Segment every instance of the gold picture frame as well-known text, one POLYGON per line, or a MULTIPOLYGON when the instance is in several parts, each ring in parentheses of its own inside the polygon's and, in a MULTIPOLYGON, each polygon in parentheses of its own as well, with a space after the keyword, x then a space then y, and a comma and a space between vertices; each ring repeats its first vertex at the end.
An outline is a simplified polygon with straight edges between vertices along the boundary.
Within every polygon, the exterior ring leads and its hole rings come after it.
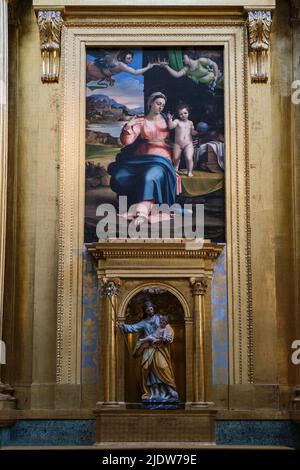
POLYGON ((62 29, 61 62, 61 75, 62 107, 59 200, 60 213, 59 224, 58 326, 57 335, 57 384, 80 384, 81 378, 82 258, 84 213, 85 111, 85 56, 87 47, 101 46, 105 47, 120 46, 216 45, 224 47, 225 134, 226 150, 226 202, 228 298, 229 356, 229 384, 253 383, 253 322, 252 299, 249 165, 248 108, 247 91, 249 83, 246 24, 243 17, 236 15, 209 19, 201 14, 171 15, 162 17, 159 11, 143 14, 140 18, 131 12, 119 16, 114 12, 105 11, 101 15, 90 18, 85 15, 67 18, 62 29))

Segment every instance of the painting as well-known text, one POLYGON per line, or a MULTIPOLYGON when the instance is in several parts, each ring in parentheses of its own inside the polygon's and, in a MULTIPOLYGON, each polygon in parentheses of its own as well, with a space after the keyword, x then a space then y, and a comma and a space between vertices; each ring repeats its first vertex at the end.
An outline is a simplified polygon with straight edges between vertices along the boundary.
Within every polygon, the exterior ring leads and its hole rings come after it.
POLYGON ((204 238, 219 243, 225 243, 225 214, 224 181, 225 159, 224 124, 224 86, 223 47, 165 47, 153 48, 139 47, 118 49, 88 48, 86 55, 86 152, 85 177, 85 244, 99 240, 99 227, 110 208, 115 210, 117 227, 116 236, 129 224, 143 224, 148 227, 162 224, 166 221, 174 222, 179 216, 190 215, 191 225, 195 225, 195 208, 203 206, 204 222, 204 238), (170 211, 157 212, 156 207, 166 206, 170 211))

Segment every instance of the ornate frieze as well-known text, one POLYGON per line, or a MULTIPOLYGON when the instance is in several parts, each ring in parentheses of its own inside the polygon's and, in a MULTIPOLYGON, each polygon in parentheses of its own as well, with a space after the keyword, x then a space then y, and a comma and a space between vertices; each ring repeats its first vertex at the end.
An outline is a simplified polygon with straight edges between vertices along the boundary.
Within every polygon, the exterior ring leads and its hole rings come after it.
POLYGON ((58 82, 59 78, 60 56, 61 29, 63 24, 63 20, 60 11, 38 11, 38 15, 37 20, 40 34, 41 52, 42 65, 41 76, 42 82, 58 82))
POLYGON ((249 50, 250 62, 250 66, 251 82, 268 82, 268 55, 270 43, 270 36, 272 20, 271 15, 271 11, 259 10, 257 11, 249 11, 247 24, 248 26, 249 50))

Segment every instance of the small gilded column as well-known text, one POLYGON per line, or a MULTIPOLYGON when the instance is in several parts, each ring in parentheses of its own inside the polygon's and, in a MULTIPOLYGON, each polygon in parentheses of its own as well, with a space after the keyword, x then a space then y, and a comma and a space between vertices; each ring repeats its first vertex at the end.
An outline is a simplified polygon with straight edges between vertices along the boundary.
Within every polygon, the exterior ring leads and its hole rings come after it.
POLYGON ((99 291, 101 299, 99 313, 100 337, 99 343, 100 357, 99 356, 100 372, 99 382, 100 386, 100 395, 97 404, 97 408, 118 408, 121 406, 117 401, 117 359, 116 336, 117 294, 120 283, 120 279, 109 279, 100 277, 99 280, 99 291))
POLYGON ((206 340, 207 342, 205 327, 205 295, 207 291, 209 280, 205 277, 201 278, 191 278, 190 283, 192 288, 193 302, 194 332, 194 351, 193 355, 194 365, 194 399, 191 405, 193 407, 204 407, 209 405, 206 395, 207 384, 206 363, 208 358, 206 358, 206 340))

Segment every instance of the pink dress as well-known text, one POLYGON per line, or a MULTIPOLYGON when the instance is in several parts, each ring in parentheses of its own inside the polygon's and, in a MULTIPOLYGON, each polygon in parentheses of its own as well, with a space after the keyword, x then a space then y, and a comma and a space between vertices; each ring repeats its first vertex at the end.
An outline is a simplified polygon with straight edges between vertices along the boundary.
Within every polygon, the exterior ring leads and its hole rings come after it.
MULTIPOLYGON (((134 125, 132 129, 128 130, 123 129, 120 136, 121 143, 124 145, 132 144, 139 135, 142 139, 134 153, 137 155, 159 155, 165 158, 172 163, 172 158, 170 146, 165 142, 169 137, 169 131, 164 117, 159 120, 148 120, 145 118, 141 118, 138 123, 134 125)), ((176 193, 180 194, 182 190, 181 187, 181 177, 176 173, 176 193)))

